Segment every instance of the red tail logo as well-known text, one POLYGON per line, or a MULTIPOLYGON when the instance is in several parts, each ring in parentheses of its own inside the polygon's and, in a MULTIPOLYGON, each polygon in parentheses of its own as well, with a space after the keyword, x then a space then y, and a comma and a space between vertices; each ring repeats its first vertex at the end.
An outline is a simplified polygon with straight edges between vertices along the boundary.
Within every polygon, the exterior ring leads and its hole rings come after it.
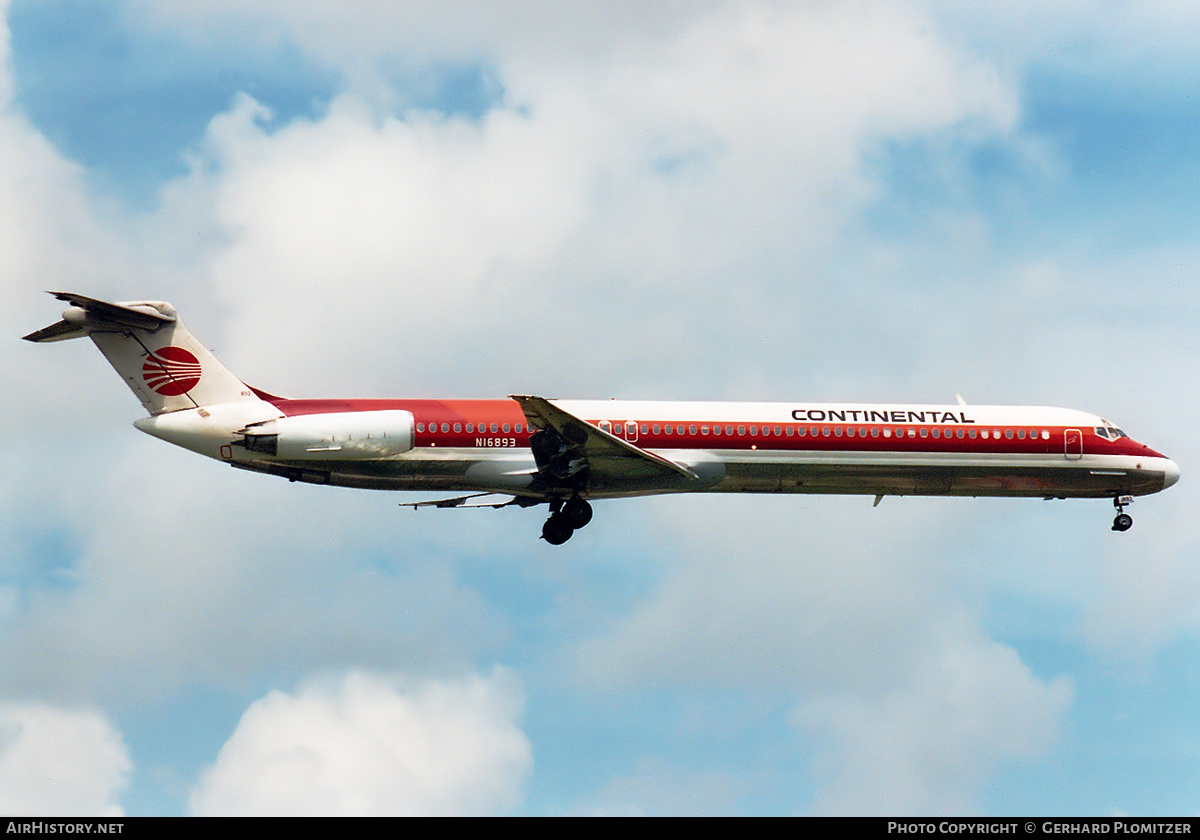
POLYGON ((196 356, 186 349, 175 346, 167 346, 153 352, 145 360, 142 371, 143 378, 149 387, 159 394, 165 396, 179 396, 188 392, 199 383, 202 373, 201 366, 196 356))

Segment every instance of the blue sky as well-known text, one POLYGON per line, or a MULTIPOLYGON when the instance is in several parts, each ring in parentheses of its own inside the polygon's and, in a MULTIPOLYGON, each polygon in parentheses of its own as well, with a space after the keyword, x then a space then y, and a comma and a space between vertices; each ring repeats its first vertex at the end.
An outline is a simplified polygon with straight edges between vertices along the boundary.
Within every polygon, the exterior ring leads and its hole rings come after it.
POLYGON ((7 296, 0 366, 10 450, 0 480, 0 812, 122 814, 1195 814, 1200 786, 1198 552, 1189 467, 1194 458, 1200 135, 1194 11, 1172 3, 712 2, 606 8, 564 3, 8 2, 0 93, 0 278, 7 296), (540 542, 536 511, 403 511, 394 495, 299 486, 224 469, 135 432, 138 407, 90 344, 32 346, 14 339, 56 318, 48 287, 116 299, 165 298, 233 370, 255 386, 294 396, 502 396, 851 400, 1058 404, 1102 413, 1181 463, 1180 485, 1134 505, 1135 529, 1114 535, 1107 503, 855 498, 669 498, 598 504, 595 523, 559 550, 540 542))

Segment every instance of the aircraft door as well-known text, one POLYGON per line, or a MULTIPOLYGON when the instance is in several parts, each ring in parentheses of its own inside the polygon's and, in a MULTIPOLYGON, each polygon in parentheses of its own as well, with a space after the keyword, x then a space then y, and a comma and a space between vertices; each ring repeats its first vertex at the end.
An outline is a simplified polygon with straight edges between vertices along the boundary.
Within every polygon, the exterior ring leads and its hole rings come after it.
POLYGON ((638 439, 638 425, 636 421, 626 421, 625 426, 625 436, 627 440, 633 442, 638 439))
POLYGON ((1064 432, 1064 449, 1065 457, 1069 460, 1077 460, 1081 458, 1083 454, 1083 435, 1081 430, 1077 429, 1066 429, 1064 432))

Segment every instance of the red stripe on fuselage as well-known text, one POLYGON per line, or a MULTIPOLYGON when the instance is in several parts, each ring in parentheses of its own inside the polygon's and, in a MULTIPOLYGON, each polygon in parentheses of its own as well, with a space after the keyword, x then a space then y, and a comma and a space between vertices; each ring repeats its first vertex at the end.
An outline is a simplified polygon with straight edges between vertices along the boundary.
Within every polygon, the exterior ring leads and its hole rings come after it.
MULTIPOLYGON (((650 450, 691 449, 716 450, 902 452, 1065 455, 1064 435, 1070 428, 1082 432, 1082 453, 1090 455, 1127 455, 1145 457, 1166 457, 1127 437, 1111 440, 1097 436, 1092 428, 1029 425, 941 424, 781 423, 718 422, 710 418, 692 421, 671 419, 672 434, 665 434, 666 421, 636 418, 584 418, 598 428, 605 424, 614 435, 627 440, 626 423, 636 423, 638 431, 634 444, 650 450), (713 427, 720 425, 721 434, 713 434, 713 427), (725 434, 726 427, 732 427, 734 434, 725 434), (751 436, 750 427, 755 427, 759 433, 751 436), (1018 437, 1023 428, 1026 438, 1018 437)), ((516 440, 511 445, 528 446, 529 425, 519 405, 513 400, 331 399, 269 399, 286 416, 403 409, 412 413, 421 430, 416 433, 415 446, 466 447, 492 448, 497 444, 482 439, 501 437, 516 440), (440 431, 444 423, 450 431, 440 431)))

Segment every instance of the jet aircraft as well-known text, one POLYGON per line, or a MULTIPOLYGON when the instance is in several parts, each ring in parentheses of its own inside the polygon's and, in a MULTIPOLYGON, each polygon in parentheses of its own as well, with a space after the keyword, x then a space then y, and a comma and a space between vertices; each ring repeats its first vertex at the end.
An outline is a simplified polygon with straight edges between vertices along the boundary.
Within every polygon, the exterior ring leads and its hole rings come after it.
POLYGON ((89 336, 145 407, 149 415, 133 424, 143 432, 241 469, 317 484, 458 495, 415 503, 411 507, 550 507, 541 537, 559 546, 592 520, 594 500, 686 492, 864 494, 879 500, 889 495, 1111 498, 1116 509, 1112 530, 1127 531, 1133 519, 1123 510, 1135 497, 1161 491, 1179 480, 1178 465, 1097 415, 1061 408, 969 405, 918 405, 787 402, 689 402, 549 399, 517 394, 504 399, 288 399, 247 386, 188 332, 173 306, 159 301, 106 302, 70 292, 50 292, 68 305, 59 322, 24 337, 38 343, 89 336))

